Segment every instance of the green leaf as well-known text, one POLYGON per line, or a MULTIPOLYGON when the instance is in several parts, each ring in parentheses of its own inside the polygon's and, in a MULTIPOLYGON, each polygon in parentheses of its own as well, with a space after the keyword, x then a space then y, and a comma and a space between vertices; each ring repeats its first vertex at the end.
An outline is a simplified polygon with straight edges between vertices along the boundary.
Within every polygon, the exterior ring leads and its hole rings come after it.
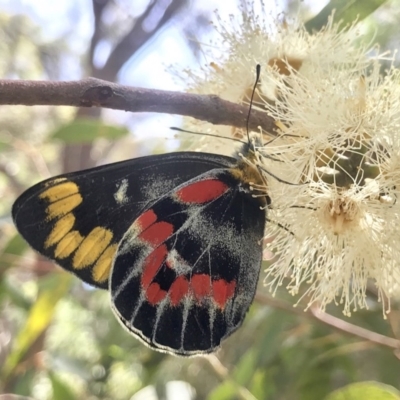
POLYGON ((3 254, 22 255, 22 254, 28 246, 26 242, 22 237, 22 236, 17 233, 6 243, 6 244, 2 251, 3 254))
POLYGON ((231 381, 225 381, 218 386, 207 396, 207 400, 231 400, 237 398, 237 385, 236 385, 231 381))
MULTIPOLYGON (((13 395, 16 397, 11 397, 10 400, 35 400, 34 398, 30 397, 32 388, 36 373, 36 371, 32 368, 24 371, 19 375, 18 384, 14 386, 13 391, 13 395)), ((0 399, 3 400, 1 394, 0 399)))
POLYGON ((5 245, 0 252, 0 304, 3 300, 3 297, 8 296, 13 299, 13 304, 16 304, 26 309, 29 305, 29 304, 25 299, 20 293, 21 292, 15 290, 8 284, 4 278, 4 275, 7 270, 10 269, 23 253, 28 246, 27 244, 19 234, 15 234, 5 245))
POLYGON ((281 347, 283 333, 286 327, 290 324, 291 316, 284 315, 280 312, 273 311, 263 316, 263 323, 257 326, 257 333, 254 337, 253 347, 251 347, 241 356, 240 361, 237 362, 232 374, 235 381, 244 386, 248 386, 254 376, 255 371, 261 368, 263 369, 270 364, 280 351, 281 347))
POLYGON ((364 399, 373 400, 400 400, 400 392, 391 386, 376 382, 371 381, 369 382, 364 382, 356 383, 348 385, 329 394, 324 400, 366 400, 364 399))
POLYGON ((251 387, 251 392, 254 396, 255 398, 260 399, 264 399, 268 398, 268 394, 265 387, 266 382, 268 379, 267 375, 267 371, 262 371, 258 369, 259 370, 255 371, 252 379, 251 387))
POLYGON ((14 262, 20 258, 17 256, 21 256, 28 246, 27 244, 19 234, 15 234, 5 245, 0 251, 0 280, 2 280, 4 274, 9 268, 13 266, 14 262))
POLYGON ((37 300, 30 310, 25 326, 21 330, 16 338, 14 347, 6 362, 3 373, 7 378, 23 358, 27 351, 40 335, 49 325, 53 317, 56 306, 58 302, 68 291, 72 280, 72 276, 68 274, 65 273, 61 274, 53 274, 49 279, 45 288, 40 293, 37 300))
POLYGON ((250 348, 241 358, 240 362, 237 365, 234 372, 234 379, 240 384, 245 385, 250 381, 253 376, 257 363, 258 349, 254 348, 250 348))
POLYGON ((128 134, 130 132, 125 127, 108 125, 98 120, 90 119, 85 119, 81 118, 73 121, 59 128, 49 136, 49 139, 57 139, 67 144, 91 142, 100 137, 112 140, 120 138, 128 134))
POLYGON ((52 385, 53 394, 52 398, 56 399, 71 400, 75 400, 76 396, 69 386, 58 378, 57 375, 52 372, 49 371, 48 374, 49 377, 52 385))
POLYGON ((10 300, 13 305, 26 311, 31 307, 31 302, 25 297, 23 293, 18 286, 13 285, 6 279, 0 279, 0 303, 2 303, 6 297, 10 300))
POLYGON ((351 23, 356 20, 361 21, 367 17, 388 0, 331 0, 317 15, 305 24, 307 31, 311 32, 314 31, 318 31, 326 25, 329 18, 334 11, 333 20, 335 22, 343 21, 343 26, 351 23))
POLYGON ((1 152, 9 150, 13 150, 13 148, 9 143, 8 141, 3 141, 1 137, 0 139, 0 152, 1 152))

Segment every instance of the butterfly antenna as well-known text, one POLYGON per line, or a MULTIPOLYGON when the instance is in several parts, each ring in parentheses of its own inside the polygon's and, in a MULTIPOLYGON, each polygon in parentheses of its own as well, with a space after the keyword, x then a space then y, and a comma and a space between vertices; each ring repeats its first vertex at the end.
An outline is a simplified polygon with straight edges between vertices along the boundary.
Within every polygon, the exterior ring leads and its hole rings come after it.
POLYGON ((256 78, 255 83, 253 88, 249 106, 249 108, 246 123, 246 130, 248 142, 249 146, 250 144, 249 125, 249 121, 251 113, 255 91, 256 91, 257 85, 259 83, 260 77, 261 68, 260 64, 257 64, 256 67, 256 78))
POLYGON ((235 138, 222 136, 220 135, 212 134, 208 133, 198 132, 187 130, 176 127, 170 127, 171 130, 174 130, 180 132, 195 134, 203 136, 217 137, 216 138, 229 140, 238 142, 243 144, 247 144, 247 143, 241 140, 235 138))
POLYGON ((289 233, 293 236, 295 236, 295 234, 289 229, 285 226, 276 221, 272 220, 268 218, 265 219, 267 220, 265 221, 270 222, 274 224, 280 228, 288 232, 289 233))

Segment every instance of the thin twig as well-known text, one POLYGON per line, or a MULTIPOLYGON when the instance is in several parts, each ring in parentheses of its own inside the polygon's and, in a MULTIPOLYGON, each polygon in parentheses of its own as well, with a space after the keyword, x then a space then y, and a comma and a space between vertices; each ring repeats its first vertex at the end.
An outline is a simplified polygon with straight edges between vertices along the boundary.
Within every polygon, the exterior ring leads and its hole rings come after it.
POLYGON ((150 2, 143 14, 135 19, 135 21, 130 30, 116 45, 111 52, 104 65, 97 76, 103 79, 114 81, 117 75, 117 73, 128 60, 144 45, 178 14, 185 4, 185 0, 172 0, 166 7, 162 16, 151 30, 145 28, 145 23, 149 16, 154 15, 154 10, 159 10, 165 2, 159 1, 150 2))
POLYGON ((257 301, 263 304, 289 312, 305 318, 310 318, 333 328, 341 332, 360 338, 365 339, 372 343, 398 350, 400 349, 400 340, 394 339, 369 330, 350 323, 326 313, 322 312, 316 307, 310 309, 310 311, 302 311, 280 300, 265 295, 257 294, 256 297, 257 301))
POLYGON ((392 348, 398 350, 400 349, 400 341, 396 339, 385 336, 380 334, 358 326, 347 322, 343 320, 333 316, 327 313, 322 312, 317 308, 310 308, 311 314, 320 321, 339 330, 350 334, 367 340, 376 344, 392 348))
MULTIPOLYGON (((140 88, 121 85, 94 78, 88 78, 76 81, 41 81, 19 80, 0 80, 0 105, 24 105, 28 106, 43 105, 86 107, 102 107, 133 112, 149 112, 175 114, 191 117, 218 125, 228 125, 242 128, 246 128, 248 110, 248 106, 236 104, 222 99, 214 95, 203 95, 170 91, 140 88)), ((249 120, 249 128, 255 130, 261 128, 270 134, 276 134, 276 126, 274 120, 263 111, 253 108, 249 120)))
POLYGON ((216 355, 211 354, 205 357, 222 382, 227 381, 231 382, 237 388, 239 397, 244 400, 257 400, 257 398, 246 388, 240 385, 234 380, 229 376, 229 371, 221 362, 216 355))

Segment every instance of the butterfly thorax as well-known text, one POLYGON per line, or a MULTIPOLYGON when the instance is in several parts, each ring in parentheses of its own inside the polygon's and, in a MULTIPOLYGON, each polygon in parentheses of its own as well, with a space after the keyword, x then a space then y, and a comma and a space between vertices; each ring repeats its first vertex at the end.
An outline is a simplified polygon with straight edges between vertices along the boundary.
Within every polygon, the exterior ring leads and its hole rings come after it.
POLYGON ((269 197, 267 193, 267 183, 264 177, 257 166, 256 161, 256 156, 253 150, 249 150, 245 157, 239 160, 236 166, 231 169, 231 172, 234 177, 241 182, 243 188, 246 192, 253 193, 254 197, 258 198, 262 207, 264 207, 270 203, 269 197))

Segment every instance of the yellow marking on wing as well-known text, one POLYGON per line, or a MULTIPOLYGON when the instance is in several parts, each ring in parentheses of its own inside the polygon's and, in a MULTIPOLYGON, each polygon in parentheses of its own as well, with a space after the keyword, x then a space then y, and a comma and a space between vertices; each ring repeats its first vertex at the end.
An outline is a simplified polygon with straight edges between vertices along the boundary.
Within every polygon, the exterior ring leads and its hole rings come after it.
POLYGON ((39 197, 43 199, 47 198, 50 203, 57 202, 59 200, 75 194, 79 193, 79 188, 77 184, 73 182, 69 181, 68 182, 62 183, 51 187, 40 194, 39 197))
POLYGON ((71 230, 75 222, 75 216, 71 213, 69 213, 56 222, 52 230, 46 240, 44 246, 46 249, 57 243, 71 230))
POLYGON ((93 280, 99 283, 106 281, 109 277, 111 267, 113 259, 118 247, 118 244, 114 244, 107 247, 106 249, 97 261, 93 268, 92 273, 93 280))
POLYGON ((86 237, 80 245, 74 256, 73 261, 73 268, 80 269, 88 266, 94 263, 108 246, 112 239, 113 235, 111 231, 107 229, 100 227, 95 227, 86 237))
POLYGON ((81 194, 77 193, 57 201, 51 204, 46 208, 46 212, 48 215, 48 219, 51 220, 55 218, 63 216, 67 214, 79 205, 83 200, 81 194))
POLYGON ((84 239, 80 234, 78 231, 71 231, 65 235, 63 239, 58 243, 54 252, 56 258, 61 259, 65 258, 71 255, 84 239))

